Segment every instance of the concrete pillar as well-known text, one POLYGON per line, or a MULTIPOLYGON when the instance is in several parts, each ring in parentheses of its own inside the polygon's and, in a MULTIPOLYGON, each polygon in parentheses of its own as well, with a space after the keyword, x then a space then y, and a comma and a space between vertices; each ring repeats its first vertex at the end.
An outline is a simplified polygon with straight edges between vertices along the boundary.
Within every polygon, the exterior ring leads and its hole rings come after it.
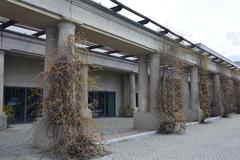
POLYGON ((157 54, 153 54, 151 55, 150 56, 150 81, 149 100, 150 108, 150 112, 152 112, 156 111, 158 103, 158 92, 160 77, 160 56, 157 54))
POLYGON ((58 31, 56 27, 54 26, 50 27, 45 28, 46 38, 46 51, 44 63, 44 69, 46 70, 48 66, 49 62, 50 62, 54 55, 54 53, 55 55, 57 51, 58 39, 58 31))
POLYGON ((4 92, 4 56, 5 56, 3 51, 0 51, 0 113, 3 112, 3 106, 4 92))
POLYGON ((134 113, 136 110, 136 90, 135 74, 133 73, 124 73, 123 76, 123 100, 122 107, 120 113, 121 111, 121 116, 126 117, 132 117, 134 113))
POLYGON ((199 91, 199 81, 198 68, 199 67, 195 66, 191 68, 191 77, 190 94, 190 111, 188 117, 189 115, 189 120, 192 121, 199 121, 201 118, 200 112, 200 108, 199 91))
POLYGON ((7 127, 7 117, 5 113, 3 112, 3 108, 4 92, 4 59, 5 55, 3 51, 0 51, 0 130, 6 129, 7 127))
POLYGON ((130 87, 129 93, 130 91, 129 96, 130 107, 134 110, 132 111, 137 111, 136 106, 136 86, 135 75, 134 73, 130 73, 129 76, 130 85, 129 89, 130 87))
POLYGON ((66 53, 71 54, 75 54, 75 35, 76 25, 72 23, 68 22, 61 22, 57 24, 58 30, 58 48, 58 52, 66 53))
POLYGON ((139 68, 138 81, 139 85, 138 100, 138 104, 139 112, 147 112, 149 107, 148 108, 148 104, 149 94, 148 96, 149 91, 148 68, 147 60, 147 56, 143 55, 141 56, 139 56, 139 68))
MULTIPOLYGON (((33 128, 32 140, 34 145, 37 147, 42 148, 47 148, 49 147, 51 142, 51 138, 49 136, 49 129, 46 124, 47 124, 47 115, 44 113, 46 113, 43 109, 42 113, 42 117, 38 118, 38 120, 34 123, 33 128)), ((50 26, 52 27, 47 27, 45 28, 46 36, 46 51, 44 62, 44 68, 45 72, 48 68, 49 66, 49 64, 53 58, 57 53, 58 39, 58 31, 56 26, 50 26)), ((45 105, 45 103, 44 102, 49 90, 51 86, 51 84, 45 83, 43 87, 43 105, 45 105)))
MULTIPOLYGON (((46 52, 44 62, 44 69, 46 72, 47 68, 48 70, 49 64, 53 58, 57 51, 58 32, 57 28, 54 26, 50 27, 45 28, 46 38, 46 52)), ((44 87, 43 90, 43 100, 44 100, 48 93, 48 92, 50 85, 46 83, 45 83, 43 87, 44 87)), ((43 116, 45 116, 45 112, 43 110, 43 116)))
MULTIPOLYGON (((149 101, 148 103, 149 95, 149 84, 147 58, 146 56, 139 56, 139 65, 138 84, 138 113, 137 111, 134 115, 134 128, 138 129, 149 130, 157 130, 159 127, 159 119, 158 115, 154 112, 149 112, 149 101)), ((156 67, 156 62, 153 62, 154 65, 152 66, 156 67)), ((153 82, 157 83, 155 78, 153 82)))
POLYGON ((79 90, 81 94, 79 99, 80 103, 81 111, 84 116, 88 117, 92 117, 92 112, 89 110, 88 105, 88 65, 86 62, 84 65, 83 63, 79 72, 81 73, 80 79, 79 79, 80 81, 79 90))
POLYGON ((122 96, 122 106, 120 110, 120 115, 124 117, 126 116, 126 111, 128 110, 129 104, 130 91, 129 88, 130 88, 129 81, 129 74, 127 73, 123 73, 122 78, 122 85, 123 89, 122 96))
POLYGON ((190 107, 190 95, 189 80, 189 75, 187 71, 185 71, 182 76, 182 102, 183 108, 186 118, 186 119, 188 122, 190 118, 189 117, 189 112, 191 112, 190 107))
MULTIPOLYGON (((58 52, 62 52, 65 54, 75 54, 75 35, 76 25, 72 23, 66 22, 59 22, 57 26, 59 31, 58 34, 58 52)), ((80 103, 81 111, 84 116, 91 117, 92 115, 89 109, 88 108, 88 66, 86 60, 84 60, 82 65, 80 71, 79 69, 80 75, 80 77, 79 82, 80 80, 79 89, 79 93, 81 94, 78 100, 75 101, 81 102, 80 103)), ((73 84, 73 92, 76 89, 75 84, 73 84)), ((73 93, 73 94, 74 97, 75 93, 73 93)))
MULTIPOLYGON (((75 33, 76 25, 66 22, 59 22, 56 28, 54 27, 46 28, 47 37, 46 52, 45 63, 45 69, 47 68, 50 60, 51 60, 51 56, 55 56, 54 53, 61 54, 75 54, 75 33), (57 31, 58 28, 58 33, 57 31)), ((91 116, 91 112, 88 109, 88 68, 87 64, 82 64, 82 66, 79 72, 80 72, 80 85, 78 89, 79 89, 81 94, 79 99, 75 101, 81 102, 80 103, 81 111, 84 116, 89 117, 91 116)), ((47 127, 46 126, 46 118, 43 113, 43 117, 36 122, 33 129, 33 142, 35 146, 42 148, 47 148, 50 146, 51 140, 49 136, 48 137, 49 132, 47 127)), ((72 98, 75 99, 76 95, 76 86, 74 82, 73 85, 72 83, 73 89, 72 98)), ((48 87, 51 87, 51 84, 47 84, 45 87, 44 92, 45 96, 47 93, 48 87)))
POLYGON ((222 116, 224 111, 223 108, 221 100, 221 91, 220 86, 221 88, 220 78, 219 74, 214 74, 213 81, 214 81, 213 86, 213 101, 214 107, 212 108, 213 116, 222 116))

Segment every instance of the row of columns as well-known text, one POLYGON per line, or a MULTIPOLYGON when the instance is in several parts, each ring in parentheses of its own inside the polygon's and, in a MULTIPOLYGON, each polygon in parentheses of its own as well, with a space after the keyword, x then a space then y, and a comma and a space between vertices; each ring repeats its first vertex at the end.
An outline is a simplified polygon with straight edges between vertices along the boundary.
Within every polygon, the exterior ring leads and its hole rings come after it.
MULTIPOLYGON (((134 128, 153 130, 158 129, 159 125, 159 119, 156 115, 156 110, 158 102, 158 91, 160 79, 160 58, 158 54, 152 54, 149 58, 150 61, 149 66, 150 71, 150 75, 148 78, 148 57, 145 55, 139 56, 139 65, 138 84, 139 88, 138 89, 138 102, 139 106, 138 111, 134 116, 134 128)), ((186 71, 182 81, 182 92, 183 98, 182 100, 184 112, 186 113, 186 117, 188 121, 200 121, 201 119, 200 100, 199 95, 200 97, 199 84, 199 70, 197 66, 192 66, 190 69, 190 78, 186 71), (189 77, 190 79, 190 86, 189 83, 189 77)), ((222 111, 221 99, 220 86, 219 74, 214 74, 214 106, 216 106, 216 112, 215 110, 216 115, 221 115, 222 111)))
MULTIPOLYGON (((199 70, 197 66, 194 66, 190 68, 190 79, 189 78, 188 76, 188 72, 186 71, 184 77, 183 75, 182 88, 183 101, 182 101, 185 114, 188 121, 201 121, 202 118, 200 106, 200 100, 199 95, 200 97, 199 82, 199 70), (190 86, 189 84, 189 80, 190 80, 190 86)), ((223 111, 221 100, 220 80, 220 77, 218 73, 213 74, 213 107, 214 105, 213 112, 214 116, 218 116, 222 115, 223 111)))

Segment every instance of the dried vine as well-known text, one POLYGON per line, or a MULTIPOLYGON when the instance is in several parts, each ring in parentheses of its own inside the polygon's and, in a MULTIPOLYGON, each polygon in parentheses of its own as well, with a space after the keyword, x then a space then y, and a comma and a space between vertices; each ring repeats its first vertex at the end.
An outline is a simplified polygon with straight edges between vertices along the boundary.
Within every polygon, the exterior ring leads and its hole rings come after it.
POLYGON ((200 73, 200 83, 199 87, 200 91, 200 107, 203 113, 202 117, 201 122, 204 122, 205 119, 209 117, 210 117, 210 111, 211 113, 210 106, 212 105, 213 89, 213 85, 212 80, 206 72, 207 71, 202 71, 204 72, 200 73))
POLYGON ((173 55, 168 53, 161 53, 160 56, 160 67, 161 65, 160 74, 160 80, 158 98, 158 106, 157 108, 160 119, 160 125, 159 132, 164 134, 168 134, 172 133, 179 132, 185 129, 185 117, 183 112, 182 101, 181 89, 182 85, 181 80, 182 64, 184 64, 173 55))
MULTIPOLYGON (((52 158, 53 159, 76 160, 83 160, 88 159, 105 154, 104 147, 97 142, 99 138, 99 133, 101 128, 91 116, 87 116, 88 105, 84 106, 80 101, 82 96, 82 89, 83 85, 89 85, 93 88, 95 88, 96 83, 95 79, 88 78, 88 83, 84 82, 83 77, 84 72, 80 72, 87 64, 83 61, 81 52, 85 52, 83 50, 77 51, 76 47, 73 55, 72 50, 74 44, 69 37, 70 46, 63 50, 58 49, 54 54, 49 55, 48 59, 48 64, 44 72, 37 77, 37 81, 41 88, 45 88, 45 91, 43 107, 43 115, 45 118, 45 126, 47 126, 49 134, 49 138, 51 141, 48 151, 52 158)), ((90 72, 96 72, 99 67, 92 65, 90 67, 90 72)))
POLYGON ((225 75, 221 74, 220 77, 221 88, 222 98, 223 111, 223 115, 222 116, 226 118, 229 117, 229 114, 234 112, 234 98, 233 83, 233 79, 228 77, 225 75))
POLYGON ((235 104, 235 112, 238 114, 240 114, 240 81, 236 79, 234 81, 234 96, 235 94, 234 98, 235 96, 235 102, 234 100, 235 104))

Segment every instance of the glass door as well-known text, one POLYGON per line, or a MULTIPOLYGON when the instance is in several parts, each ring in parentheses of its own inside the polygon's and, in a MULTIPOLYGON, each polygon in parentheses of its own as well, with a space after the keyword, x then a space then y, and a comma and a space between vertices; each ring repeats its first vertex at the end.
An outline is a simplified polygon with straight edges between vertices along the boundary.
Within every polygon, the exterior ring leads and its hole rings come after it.
POLYGON ((89 102, 91 107, 92 105, 93 115, 95 117, 114 117, 115 115, 115 92, 109 92, 99 91, 97 92, 89 92, 89 102))
POLYGON ((17 123, 30 122, 34 120, 36 118, 39 105, 42 103, 42 91, 41 89, 27 88, 6 87, 5 87, 4 92, 4 104, 7 108, 11 108, 11 115, 9 118, 11 123, 17 123))

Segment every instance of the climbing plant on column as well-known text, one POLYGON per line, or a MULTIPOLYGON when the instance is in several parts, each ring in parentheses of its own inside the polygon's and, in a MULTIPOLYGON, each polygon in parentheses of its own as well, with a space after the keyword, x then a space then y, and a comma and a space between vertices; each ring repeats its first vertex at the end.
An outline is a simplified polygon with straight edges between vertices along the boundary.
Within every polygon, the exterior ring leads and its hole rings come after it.
POLYGON ((182 101, 182 94, 181 96, 182 90, 181 92, 182 86, 181 77, 183 69, 183 65, 182 61, 178 59, 174 54, 173 56, 174 50, 175 49, 170 49, 160 53, 160 80, 159 84, 158 101, 157 111, 159 116, 160 122, 159 132, 164 134, 168 134, 172 133, 179 132, 185 129, 185 117, 183 112, 182 101))
POLYGON ((208 63, 209 59, 208 56, 202 56, 201 59, 201 64, 202 68, 199 73, 200 80, 199 83, 199 87, 200 105, 200 115, 201 113, 200 119, 201 117, 200 121, 201 123, 205 122, 203 121, 210 116, 210 107, 212 102, 213 90, 213 86, 212 81, 213 81, 210 77, 209 72, 205 69, 208 67, 208 63))
MULTIPOLYGON (((75 53, 72 55, 72 50, 75 46, 75 44, 70 44, 74 46, 60 51, 59 49, 49 57, 48 65, 44 72, 37 77, 39 83, 44 88, 48 88, 45 97, 44 95, 43 115, 45 116, 46 120, 45 126, 47 126, 51 142, 48 151, 53 159, 80 160, 89 159, 96 156, 103 155, 105 152, 103 146, 97 142, 99 126, 91 116, 87 116, 86 113, 87 106, 83 106, 80 100, 82 95, 81 89, 82 85, 87 83, 82 81, 83 72, 80 72, 84 65, 88 65, 82 55, 84 54, 88 56, 87 51, 75 47, 75 53)), ((92 85, 93 88, 96 84, 94 79, 88 78, 88 85, 92 85)), ((91 70, 93 72, 99 68, 96 66, 92 65, 91 70)))
POLYGON ((222 117, 226 117, 225 118, 229 117, 229 114, 233 112, 234 112, 234 98, 233 83, 233 79, 225 75, 221 74, 220 77, 221 88, 222 100, 223 109, 223 113, 222 117))
POLYGON ((240 114, 240 81, 238 79, 234 79, 234 96, 235 108, 235 112, 238 114, 240 114))

